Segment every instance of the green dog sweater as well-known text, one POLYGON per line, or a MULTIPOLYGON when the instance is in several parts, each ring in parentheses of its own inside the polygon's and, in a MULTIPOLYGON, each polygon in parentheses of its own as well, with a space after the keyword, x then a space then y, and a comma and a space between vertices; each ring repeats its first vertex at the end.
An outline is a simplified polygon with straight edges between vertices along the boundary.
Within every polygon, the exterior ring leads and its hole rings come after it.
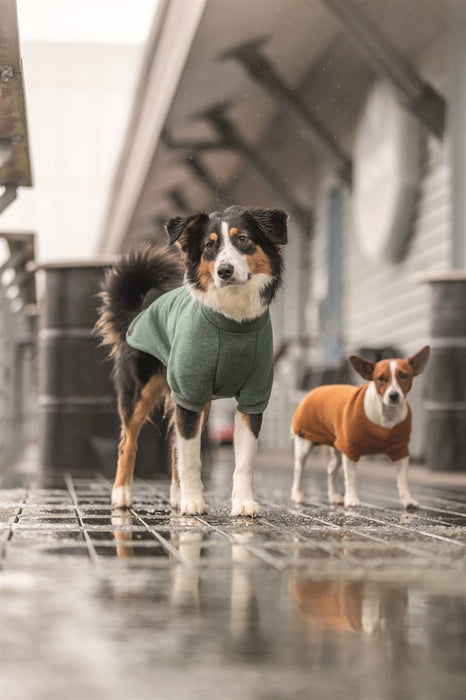
POLYGON ((127 333, 127 342, 131 347, 153 355, 167 368, 167 379, 174 401, 183 408, 199 413, 212 399, 235 397, 240 411, 247 414, 261 413, 266 407, 271 393, 273 378, 273 347, 271 322, 268 310, 258 318, 241 322, 234 321, 210 309, 191 297, 188 289, 183 286, 162 295, 132 321, 127 333))

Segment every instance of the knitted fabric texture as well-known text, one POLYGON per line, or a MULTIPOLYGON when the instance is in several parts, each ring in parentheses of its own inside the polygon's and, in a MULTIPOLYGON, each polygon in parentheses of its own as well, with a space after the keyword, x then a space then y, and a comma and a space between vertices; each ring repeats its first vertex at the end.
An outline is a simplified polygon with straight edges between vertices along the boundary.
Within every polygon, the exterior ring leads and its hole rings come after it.
POLYGON ((192 298, 187 287, 180 287, 161 296, 135 318, 128 329, 127 342, 132 347, 153 355, 167 367, 167 379, 173 398, 177 404, 188 410, 200 413, 212 399, 235 397, 240 411, 247 414, 261 413, 266 407, 270 396, 273 379, 273 346, 270 316, 268 311, 256 319, 241 322, 237 322, 211 310, 192 298))
POLYGON ((381 427, 371 422, 367 417, 364 410, 364 397, 369 383, 357 388, 349 385, 331 385, 319 387, 311 391, 297 408, 292 421, 292 429, 294 433, 316 444, 323 444, 335 447, 354 461, 358 461, 362 455, 386 454, 393 461, 409 456, 409 443, 412 419, 409 404, 407 417, 400 423, 392 428, 381 427))

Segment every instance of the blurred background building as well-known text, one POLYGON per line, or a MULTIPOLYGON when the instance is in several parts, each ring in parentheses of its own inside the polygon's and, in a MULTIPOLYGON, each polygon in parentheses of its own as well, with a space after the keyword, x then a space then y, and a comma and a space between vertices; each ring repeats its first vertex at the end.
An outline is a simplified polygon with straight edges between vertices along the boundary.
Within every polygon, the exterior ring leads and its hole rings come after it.
MULTIPOLYGON (((105 260, 148 239, 164 240, 163 224, 171 215, 239 203, 286 208, 291 218, 285 286, 272 311, 278 358, 274 391, 261 436, 262 448, 287 449, 290 417, 303 391, 323 381, 354 381, 344 364, 347 354, 366 351, 374 357, 411 354, 430 341, 434 350, 431 372, 412 391, 415 420, 412 448, 415 458, 426 457, 433 468, 459 468, 465 463, 466 387, 465 230, 466 118, 466 4, 460 0, 234 0, 161 0, 152 4, 143 55, 138 47, 46 45, 39 51, 48 81, 52 78, 63 94, 73 88, 64 119, 48 131, 46 126, 63 99, 43 93, 37 118, 31 106, 30 145, 55 156, 47 164, 49 191, 28 208, 29 191, 0 218, 0 229, 24 226, 37 232, 41 263, 56 258, 105 260), (52 179, 76 172, 75 193, 52 192, 52 179), (28 211, 27 226, 19 213, 22 198, 28 211), (105 65, 109 92, 98 82, 105 65), (87 147, 76 145, 82 128, 86 132, 87 147), (59 155, 51 148, 60 133, 63 139, 59 155), (67 214, 57 214, 62 197, 67 199, 67 214), (433 435, 437 447, 449 443, 447 453, 428 444, 433 435), (435 318, 451 319, 440 331, 435 318)), ((28 67, 26 41, 24 47, 27 94, 37 92, 44 74, 33 61, 28 67), (29 89, 27 73, 36 78, 29 89)), ((130 3, 126 11, 132 14, 137 3, 130 3)))

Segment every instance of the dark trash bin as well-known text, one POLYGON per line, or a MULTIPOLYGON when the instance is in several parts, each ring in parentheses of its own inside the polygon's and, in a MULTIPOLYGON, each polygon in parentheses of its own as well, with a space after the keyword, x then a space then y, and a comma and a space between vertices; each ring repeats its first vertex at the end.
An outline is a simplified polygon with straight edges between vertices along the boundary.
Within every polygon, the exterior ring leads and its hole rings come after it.
MULTIPOLYGON (((42 468, 72 471, 101 471, 111 478, 115 472, 119 437, 119 423, 116 396, 111 375, 112 363, 107 360, 107 349, 99 346, 99 338, 92 333, 97 318, 98 294, 106 265, 76 264, 56 264, 43 267, 45 275, 45 293, 39 333, 39 404, 42 468)), ((153 425, 145 426, 141 433, 140 448, 136 465, 138 476, 152 476, 155 471, 168 472, 167 446, 164 439, 166 429, 158 414, 153 425)))
POLYGON ((466 470, 466 273, 453 271, 442 275, 429 277, 424 280, 429 283, 431 290, 431 344, 432 352, 427 371, 426 400, 427 424, 426 460, 429 467, 435 470, 466 470))

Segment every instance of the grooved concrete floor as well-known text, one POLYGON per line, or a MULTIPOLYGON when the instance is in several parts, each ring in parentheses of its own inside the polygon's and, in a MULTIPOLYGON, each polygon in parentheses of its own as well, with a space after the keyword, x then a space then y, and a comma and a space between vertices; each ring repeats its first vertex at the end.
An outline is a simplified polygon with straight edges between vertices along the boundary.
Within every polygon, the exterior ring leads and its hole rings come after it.
POLYGON ((103 475, 39 475, 31 465, 0 478, 0 697, 5 700, 93 699, 240 698, 263 700, 294 698, 330 699, 342 696, 367 700, 404 699, 441 700, 464 697, 466 634, 466 475, 433 474, 422 468, 413 469, 412 492, 422 502, 420 511, 406 513, 398 502, 393 471, 385 463, 365 462, 360 469, 361 510, 351 510, 326 504, 325 473, 320 463, 308 477, 309 499, 304 508, 294 509, 289 499, 292 455, 259 455, 255 494, 265 508, 257 520, 228 517, 228 501, 232 468, 230 450, 220 450, 215 456, 207 483, 208 516, 189 518, 171 514, 167 504, 168 480, 135 481, 135 506, 129 511, 112 512, 109 506, 110 483, 103 475))

